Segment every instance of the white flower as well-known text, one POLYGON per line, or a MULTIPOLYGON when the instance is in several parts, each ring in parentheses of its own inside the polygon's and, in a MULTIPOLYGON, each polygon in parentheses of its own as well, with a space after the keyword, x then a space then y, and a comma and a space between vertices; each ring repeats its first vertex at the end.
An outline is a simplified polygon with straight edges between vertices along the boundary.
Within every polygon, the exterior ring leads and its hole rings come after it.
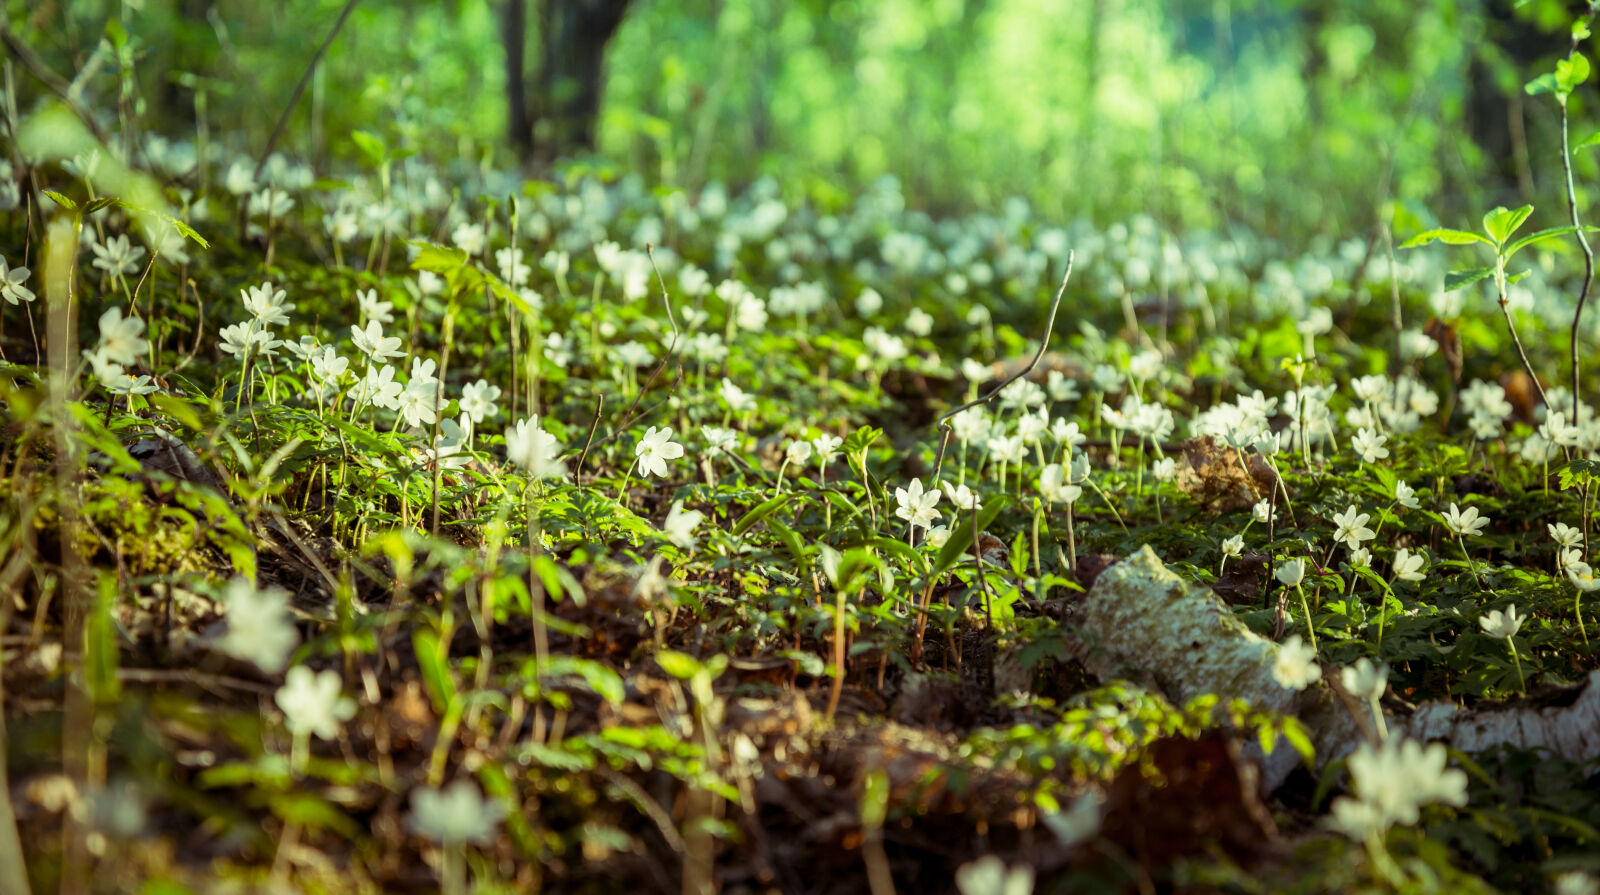
POLYGON ((1221 549, 1225 557, 1236 558, 1241 556, 1244 545, 1244 538, 1240 535, 1234 535, 1224 540, 1221 545, 1221 549))
POLYGON ((737 446, 738 442, 738 433, 733 430, 709 426, 702 426, 702 432, 708 443, 708 447, 714 452, 728 450, 737 446))
POLYGON ((1467 779, 1463 771, 1446 768, 1448 757, 1443 744, 1433 743, 1425 747, 1417 741, 1394 737, 1377 746, 1365 742, 1353 752, 1348 761, 1354 798, 1342 798, 1335 802, 1332 826, 1355 839, 1381 833, 1396 823, 1409 825, 1418 822, 1421 805, 1438 802, 1460 807, 1466 804, 1467 779))
POLYGON ((1551 537, 1559 547, 1570 548, 1579 546, 1582 541, 1582 532, 1576 528, 1560 522, 1547 525, 1547 529, 1551 537))
POLYGON ((0 297, 15 306, 21 302, 33 302, 36 297, 34 293, 23 286, 31 274, 28 268, 8 268, 5 257, 0 255, 0 297))
POLYGON ((719 394, 727 405, 729 410, 734 413, 748 412, 755 408, 755 398, 741 389, 729 379, 724 378, 719 388, 719 394))
POLYGON ((924 536, 927 543, 934 549, 942 549, 948 541, 951 533, 948 527, 944 525, 937 525, 927 529, 924 536))
POLYGON ((1480 516, 1478 509, 1474 507, 1470 507, 1464 511, 1460 510, 1456 503, 1452 502, 1448 511, 1445 515, 1445 523, 1448 530, 1459 536, 1475 536, 1481 533, 1489 522, 1488 517, 1480 516))
POLYGON ((1376 533, 1366 526, 1371 514, 1358 513, 1356 506, 1350 505, 1344 513, 1335 515, 1333 520, 1336 525, 1334 540, 1344 542, 1351 550, 1360 547, 1363 541, 1375 539, 1376 533))
POLYGON ((1062 845, 1070 848, 1086 842, 1098 833, 1102 822, 1101 810, 1105 797, 1095 790, 1089 789, 1075 799, 1070 807, 1064 811, 1041 813, 1040 820, 1056 837, 1062 845))
POLYGON ((1275 655, 1272 673, 1276 682, 1287 689, 1298 691, 1304 689, 1321 678, 1321 669, 1316 660, 1316 653, 1310 646, 1303 643, 1299 635, 1293 635, 1278 646, 1275 655))
POLYGON ((353 341, 358 349, 375 361, 404 356, 404 352, 397 350, 403 341, 398 337, 384 337, 381 324, 375 320, 370 320, 364 328, 351 326, 353 341))
POLYGON ((804 465, 810 458, 813 450, 812 442, 804 440, 796 440, 789 443, 786 450, 786 461, 804 465))
POLYGON ((1514 603, 1503 612, 1498 610, 1489 612, 1479 618, 1479 623, 1484 632, 1491 637, 1508 640, 1518 632, 1524 619, 1518 617, 1514 603))
POLYGON ((1364 547, 1356 547, 1351 549, 1348 562, 1351 568, 1370 568, 1371 562, 1371 554, 1370 550, 1364 547))
POLYGON ((1397 480, 1395 487, 1395 497, 1398 504, 1404 507, 1414 509, 1420 507, 1416 496, 1416 491, 1410 486, 1406 482, 1397 480))
POLYGON ((991 437, 987 443, 987 448, 995 458, 1005 463, 1021 463, 1026 447, 1021 435, 991 437))
POLYGON ((262 327, 287 325, 290 321, 288 312, 293 310, 295 305, 284 301, 286 294, 285 290, 277 289, 270 281, 240 292, 245 307, 262 327))
POLYGON ((1031 895, 1035 881, 1033 868, 1023 863, 1008 869, 1000 857, 988 855, 961 866, 956 872, 956 882, 960 895, 1031 895))
POLYGON ((278 340, 274 340, 270 331, 262 329, 254 329, 251 324, 239 323, 222 328, 219 332, 223 342, 219 346, 223 352, 242 359, 253 347, 259 354, 270 354, 272 348, 279 344, 278 340))
POLYGON ((682 445, 669 440, 672 434, 672 427, 658 428, 651 425, 636 447, 637 466, 642 476, 654 475, 663 477, 667 476, 667 466, 665 461, 683 456, 684 450, 682 445))
POLYGON ((1389 456, 1390 452, 1385 445, 1388 437, 1368 428, 1360 428, 1351 445, 1366 463, 1374 463, 1389 456))
POLYGON ((946 482, 941 486, 945 495, 956 508, 962 510, 972 510, 981 509, 981 501, 975 493, 964 484, 956 485, 946 482))
POLYGON ((1064 418, 1057 418, 1052 425, 1052 436, 1066 449, 1069 454, 1074 452, 1087 440, 1087 436, 1081 432, 1078 423, 1068 421, 1064 418))
POLYGON ((1386 688, 1389 669, 1383 665, 1374 665, 1368 658, 1361 658, 1356 663, 1341 670, 1341 681, 1345 689, 1352 695, 1359 699, 1370 700, 1381 698, 1386 688))
POLYGON ((453 244, 471 256, 480 254, 483 250, 485 243, 485 231, 483 225, 476 223, 464 223, 455 228, 451 236, 453 244))
POLYGON ((612 352, 619 366, 636 368, 648 365, 653 362, 654 358, 649 348, 632 339, 613 347, 612 352))
POLYGON ((442 790, 422 789, 414 790, 409 826, 415 833, 445 845, 472 843, 487 845, 492 843, 498 826, 506 811, 504 803, 482 797, 477 786, 463 778, 442 790))
POLYGON ((1046 389, 1051 401, 1059 402, 1068 402, 1076 400, 1080 397, 1076 380, 1066 377, 1060 370, 1050 370, 1047 375, 1046 384, 1046 389))
POLYGON ((1273 518, 1273 511, 1270 503, 1265 500, 1261 500, 1252 507, 1252 516, 1255 521, 1259 523, 1266 523, 1273 518))
POLYGON ((950 418, 949 422, 956 438, 963 442, 972 442, 984 437, 989 427, 989 423, 981 406, 975 406, 955 414, 950 418))
POLYGON ((692 548, 696 542, 692 531, 703 521, 704 514, 698 511, 683 509, 683 502, 679 500, 674 502, 662 526, 662 530, 669 542, 686 549, 692 548))
POLYGON ((565 476, 566 471, 564 462, 558 459, 560 446, 555 437, 540 427, 538 417, 535 416, 518 422, 506 432, 505 436, 509 461, 521 467, 533 478, 544 478, 565 476))
POLYGON ((1563 873, 1555 879, 1553 889, 1554 895, 1600 895, 1600 882, 1585 872, 1574 870, 1563 873))
POLYGON ((908 313, 905 323, 906 329, 914 335, 921 337, 926 337, 931 333, 934 322, 933 317, 920 308, 914 308, 908 313))
POLYGON ((875 289, 868 287, 859 294, 855 304, 858 312, 862 317, 870 317, 876 314, 881 310, 883 302, 882 297, 875 289))
POLYGON ((276 691, 275 700, 285 716, 286 725, 292 734, 312 734, 324 740, 337 738, 340 724, 354 716, 356 709, 354 701, 343 695, 340 677, 337 672, 327 670, 319 674, 302 665, 289 668, 284 685, 276 691))
POLYGON ((1042 495, 1048 502, 1074 504, 1082 496, 1082 489, 1078 485, 1066 484, 1065 479, 1066 474, 1061 464, 1049 464, 1040 473, 1040 490, 1042 495))
POLYGON ((1411 581, 1423 581, 1425 577, 1422 570, 1426 563, 1425 557, 1420 553, 1412 553, 1409 549, 1402 547, 1397 550, 1393 562, 1394 576, 1396 580, 1411 581))
POLYGON ((896 488, 895 497, 897 504, 895 515, 899 518, 907 520, 912 528, 929 526, 940 517, 935 508, 941 496, 938 489, 924 491, 924 487, 919 478, 913 478, 908 488, 896 488))
POLYGON ((1569 579, 1578 590, 1584 592, 1592 592, 1600 588, 1600 580, 1587 562, 1573 562, 1566 565, 1566 572, 1569 579))
POLYGON ((523 250, 509 247, 495 251, 495 260, 502 279, 512 286, 525 286, 531 274, 531 268, 524 260, 523 250))
POLYGON ((1157 480, 1161 482, 1167 482, 1172 480, 1176 472, 1176 462, 1172 457, 1167 457, 1156 461, 1152 467, 1152 473, 1157 480))
POLYGON ((96 257, 92 263, 93 267, 103 270, 113 276, 119 276, 136 270, 139 259, 145 255, 144 247, 132 246, 126 235, 118 235, 108 239, 104 245, 97 243, 90 243, 90 249, 96 257))
POLYGON ((128 376, 118 365, 108 365, 103 376, 97 368, 97 375, 104 386, 113 394, 126 395, 145 395, 161 390, 149 375, 141 375, 136 378, 128 376))
POLYGON ((1302 583, 1306 569, 1306 561, 1302 559, 1287 560, 1279 565, 1274 572, 1274 577, 1286 587, 1297 587, 1302 583))
POLYGON ((409 426, 432 425, 437 419, 437 404, 436 382, 412 380, 404 389, 399 397, 399 405, 397 409, 409 426))
POLYGON ((124 317, 121 308, 113 307, 104 312, 99 319, 100 338, 97 351, 106 359, 117 364, 132 365, 151 348, 148 342, 142 335, 146 324, 138 317, 124 317))
POLYGON ((337 382, 348 369, 349 363, 348 359, 339 355, 332 345, 322 347, 321 351, 310 355, 312 371, 317 378, 324 382, 337 382))
POLYGON ((225 176, 224 183, 227 190, 236 196, 254 192, 256 185, 253 168, 247 161, 242 159, 234 161, 225 176))
POLYGON ((818 456, 819 463, 826 465, 832 463, 837 456, 843 443, 843 438, 826 433, 822 433, 812 440, 818 456))
POLYGON ((289 619, 287 592, 277 588, 258 589, 246 578, 239 576, 231 580, 221 596, 225 610, 226 632, 217 645, 222 651, 235 658, 251 662, 267 674, 276 674, 286 666, 289 654, 299 640, 299 633, 289 619))
POLYGON ((388 324, 394 322, 394 317, 392 313, 393 303, 388 301, 380 301, 376 289, 365 289, 357 292, 359 310, 362 320, 375 321, 381 324, 388 324))
POLYGON ((385 364, 368 366, 364 377, 357 385, 352 395, 357 404, 371 403, 376 406, 392 410, 398 409, 403 386, 395 380, 395 372, 392 366, 385 364))
POLYGON ((480 423, 498 413, 498 406, 494 403, 502 393, 502 389, 480 378, 475 382, 463 386, 459 404, 461 411, 471 418, 474 423, 480 423))

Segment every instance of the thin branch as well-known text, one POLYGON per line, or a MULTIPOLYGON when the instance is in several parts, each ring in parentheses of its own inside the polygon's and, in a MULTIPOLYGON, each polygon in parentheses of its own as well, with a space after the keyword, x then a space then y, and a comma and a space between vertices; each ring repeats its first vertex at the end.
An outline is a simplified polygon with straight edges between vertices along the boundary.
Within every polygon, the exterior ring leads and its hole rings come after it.
POLYGON ((7 27, 0 24, 0 41, 32 76, 63 101, 92 132, 101 143, 109 145, 110 137, 84 108, 73 98, 71 85, 52 72, 40 57, 7 27))
MULTIPOLYGON (((304 71, 274 129, 260 155, 252 176, 253 181, 259 183, 262 172, 284 131, 292 114, 322 59, 357 4, 360 0, 348 0, 331 29, 304 71)), ((247 218, 242 210, 240 230, 242 240, 247 218)))
MULTIPOLYGON (((949 418, 972 407, 989 403, 1015 381, 1028 375, 1038 366, 1047 349, 1062 298, 1071 276, 1075 259, 1075 250, 1069 253, 1067 269, 1049 309, 1046 328, 1035 355, 1026 366, 1009 376, 983 396, 956 407, 942 414, 936 422, 937 428, 950 431, 948 423, 949 418)), ((936 463, 934 477, 938 478, 948 441, 947 436, 941 444, 940 452, 936 463)))

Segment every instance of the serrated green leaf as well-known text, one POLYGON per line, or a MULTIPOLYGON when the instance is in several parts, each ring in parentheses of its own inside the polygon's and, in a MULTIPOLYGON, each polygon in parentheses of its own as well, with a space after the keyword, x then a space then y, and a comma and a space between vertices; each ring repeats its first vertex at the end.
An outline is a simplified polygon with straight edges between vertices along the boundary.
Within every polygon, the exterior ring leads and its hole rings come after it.
POLYGON ((62 194, 53 190, 43 190, 44 194, 55 202, 59 206, 69 211, 77 211, 78 207, 76 202, 62 194))
POLYGON ((88 202, 84 207, 84 214, 89 215, 109 207, 119 204, 119 200, 111 197, 98 197, 88 202))
POLYGON ((1482 225, 1484 231, 1496 245, 1503 245, 1517 229, 1519 229, 1530 215, 1533 209, 1532 205, 1525 205, 1516 209, 1508 209, 1502 206, 1492 209, 1483 216, 1482 225))
POLYGON ((467 260, 467 255, 463 250, 435 245, 421 240, 409 243, 419 248, 419 255, 412 261, 411 268, 415 270, 426 270, 439 275, 449 277, 464 266, 467 260))
POLYGON ((1486 266, 1475 268, 1451 271, 1446 274, 1444 281, 1443 290, 1447 292, 1460 289, 1487 278, 1493 274, 1495 268, 1486 266))

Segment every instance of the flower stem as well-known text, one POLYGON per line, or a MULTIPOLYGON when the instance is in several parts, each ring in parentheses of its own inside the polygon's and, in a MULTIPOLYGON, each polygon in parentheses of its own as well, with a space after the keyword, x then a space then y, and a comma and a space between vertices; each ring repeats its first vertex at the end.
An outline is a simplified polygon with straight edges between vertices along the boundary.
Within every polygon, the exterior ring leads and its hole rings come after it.
POLYGON ((1525 680, 1520 664, 1520 659, 1512 637, 1507 637, 1507 642, 1518 674, 1519 682, 1519 687, 1523 696, 1527 695, 1525 680))
POLYGON ((1297 584, 1296 588, 1306 619, 1309 637, 1314 653, 1318 652, 1318 645, 1312 618, 1302 585, 1297 584))

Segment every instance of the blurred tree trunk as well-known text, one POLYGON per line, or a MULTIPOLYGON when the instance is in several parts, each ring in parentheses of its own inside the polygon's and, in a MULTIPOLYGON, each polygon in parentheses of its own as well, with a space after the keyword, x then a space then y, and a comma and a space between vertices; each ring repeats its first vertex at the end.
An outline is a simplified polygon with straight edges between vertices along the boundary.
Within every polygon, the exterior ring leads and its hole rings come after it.
POLYGON ((538 11, 539 56, 535 70, 528 72, 526 53, 527 27, 527 0, 507 0, 504 10, 508 92, 508 124, 511 140, 524 160, 544 164, 562 156, 595 149, 606 46, 620 26, 631 0, 540 0, 538 11))

